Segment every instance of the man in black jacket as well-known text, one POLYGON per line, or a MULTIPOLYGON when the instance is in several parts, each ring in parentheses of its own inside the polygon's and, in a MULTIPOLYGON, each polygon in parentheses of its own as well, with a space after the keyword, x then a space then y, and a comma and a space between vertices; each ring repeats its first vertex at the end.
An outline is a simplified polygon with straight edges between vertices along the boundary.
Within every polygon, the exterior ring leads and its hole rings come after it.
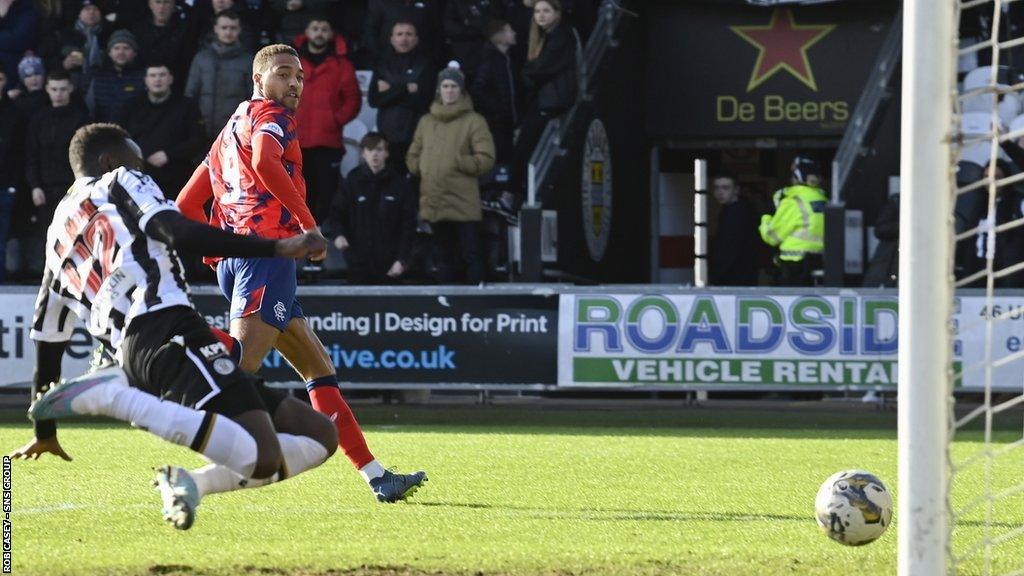
POLYGON ((144 65, 154 62, 163 62, 168 64, 173 74, 183 78, 187 72, 185 52, 187 47, 186 27, 182 22, 176 7, 174 0, 149 0, 150 17, 141 20, 130 28, 138 43, 138 61, 144 65))
POLYGON ((507 22, 500 20, 492 20, 486 27, 488 41, 482 52, 479 66, 469 89, 472 96, 475 109, 485 117, 495 142, 497 164, 507 163, 511 160, 514 132, 519 123, 521 86, 519 80, 521 67, 511 57, 511 48, 516 45, 516 34, 507 22))
POLYGON ((715 199, 721 206, 718 219, 717 237, 713 248, 710 268, 712 283, 718 286, 756 286, 758 279, 757 257, 761 246, 757 231, 759 221, 754 207, 740 192, 740 188, 735 178, 730 175, 720 175, 713 180, 713 194, 715 199))
POLYGON ((226 13, 238 16, 237 21, 240 28, 237 40, 246 53, 254 54, 260 48, 259 43, 263 17, 261 13, 262 7, 252 6, 252 2, 229 0, 211 0, 208 7, 200 4, 188 23, 199 38, 197 45, 198 50, 220 40, 215 29, 220 15, 226 13))
POLYGON ((378 109, 377 124, 379 130, 389 141, 391 164, 404 173, 405 154, 409 147, 419 119, 428 109, 434 97, 434 87, 437 72, 432 58, 422 52, 419 47, 419 37, 414 23, 401 21, 395 23, 392 29, 389 49, 380 59, 375 67, 368 96, 369 104, 378 109))
POLYGON ((22 268, 35 276, 43 272, 43 246, 47 226, 52 219, 55 208, 75 179, 69 162, 68 148, 75 131, 89 122, 89 114, 85 109, 72 103, 73 84, 66 72, 59 70, 48 74, 45 88, 50 98, 51 107, 35 115, 30 121, 27 135, 25 175, 31 190, 31 203, 35 207, 30 217, 27 237, 23 238, 21 254, 22 268))
POLYGON ((168 198, 173 200, 189 178, 196 159, 204 150, 206 143, 204 122, 197 106, 191 99, 171 92, 174 76, 165 63, 152 63, 147 67, 145 79, 146 92, 131 102, 126 109, 125 128, 142 150, 146 172, 152 176, 168 198))
POLYGON ((355 284, 391 283, 399 279, 407 269, 416 232, 416 195, 408 178, 387 166, 388 142, 384 136, 371 131, 361 141, 362 163, 349 173, 336 207, 332 226, 338 232, 334 242, 337 249, 345 251, 350 281, 355 284))
POLYGON ((380 64, 380 59, 386 57, 395 24, 400 22, 411 23, 417 30, 423 51, 435 63, 439 58, 439 50, 441 46, 440 27, 441 9, 438 0, 369 0, 362 40, 370 54, 371 62, 375 65, 380 64))

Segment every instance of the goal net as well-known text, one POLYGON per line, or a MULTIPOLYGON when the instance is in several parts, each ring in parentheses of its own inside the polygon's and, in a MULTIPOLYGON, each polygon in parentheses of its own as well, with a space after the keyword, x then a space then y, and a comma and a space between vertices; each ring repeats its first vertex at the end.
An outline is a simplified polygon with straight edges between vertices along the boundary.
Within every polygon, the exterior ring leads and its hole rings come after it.
POLYGON ((905 3, 901 170, 905 183, 901 204, 900 352, 899 571, 904 576, 947 574, 1024 575, 1024 263, 1024 0, 910 0, 905 3))

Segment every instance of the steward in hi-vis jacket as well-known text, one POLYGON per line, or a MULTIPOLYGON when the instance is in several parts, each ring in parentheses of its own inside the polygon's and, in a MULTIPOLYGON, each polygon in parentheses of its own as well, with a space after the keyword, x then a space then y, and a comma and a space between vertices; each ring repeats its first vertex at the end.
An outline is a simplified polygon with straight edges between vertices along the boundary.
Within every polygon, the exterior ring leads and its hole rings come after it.
POLYGON ((792 185, 777 192, 775 198, 777 205, 774 215, 763 215, 759 229, 760 237, 769 245, 779 250, 776 261, 781 272, 779 284, 791 286, 808 286, 813 284, 812 271, 822 267, 822 256, 824 249, 824 211, 829 199, 818 186, 821 180, 821 170, 816 161, 803 156, 798 156, 793 160, 792 173, 792 185))

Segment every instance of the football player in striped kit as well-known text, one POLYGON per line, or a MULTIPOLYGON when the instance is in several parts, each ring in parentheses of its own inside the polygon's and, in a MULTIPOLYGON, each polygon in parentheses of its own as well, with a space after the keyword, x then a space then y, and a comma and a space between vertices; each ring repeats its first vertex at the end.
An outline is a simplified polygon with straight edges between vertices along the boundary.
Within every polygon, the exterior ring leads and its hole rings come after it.
POLYGON ((336 451, 337 436, 332 422, 304 403, 267 388, 259 379, 241 370, 192 305, 176 250, 208 255, 300 258, 323 251, 326 243, 314 233, 273 240, 240 236, 185 219, 149 176, 141 173, 141 151, 124 130, 113 124, 91 124, 77 130, 68 151, 76 180, 57 208, 48 232, 45 273, 36 306, 31 337, 38 345, 33 394, 59 378, 60 360, 79 318, 108 349, 113 350, 119 365, 64 383, 41 396, 29 411, 35 423, 35 438, 11 456, 32 459, 49 452, 70 460, 57 441, 53 420, 73 414, 102 415, 124 420, 176 444, 188 446, 213 462, 195 475, 173 465, 159 469, 155 483, 162 497, 164 518, 179 530, 191 527, 200 499, 207 494, 262 485, 290 477, 323 463, 336 451))

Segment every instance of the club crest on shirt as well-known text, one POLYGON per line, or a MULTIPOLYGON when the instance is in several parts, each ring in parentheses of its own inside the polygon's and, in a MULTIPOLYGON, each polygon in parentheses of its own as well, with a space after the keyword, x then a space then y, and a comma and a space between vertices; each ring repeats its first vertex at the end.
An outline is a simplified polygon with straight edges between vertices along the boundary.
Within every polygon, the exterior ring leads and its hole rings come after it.
POLYGON ((213 362, 213 367, 216 372, 221 375, 227 375, 232 373, 235 368, 235 364, 230 360, 226 358, 219 358, 213 362))
POLYGON ((279 300, 275 305, 273 309, 276 319, 283 322, 285 320, 286 310, 284 304, 279 300))

